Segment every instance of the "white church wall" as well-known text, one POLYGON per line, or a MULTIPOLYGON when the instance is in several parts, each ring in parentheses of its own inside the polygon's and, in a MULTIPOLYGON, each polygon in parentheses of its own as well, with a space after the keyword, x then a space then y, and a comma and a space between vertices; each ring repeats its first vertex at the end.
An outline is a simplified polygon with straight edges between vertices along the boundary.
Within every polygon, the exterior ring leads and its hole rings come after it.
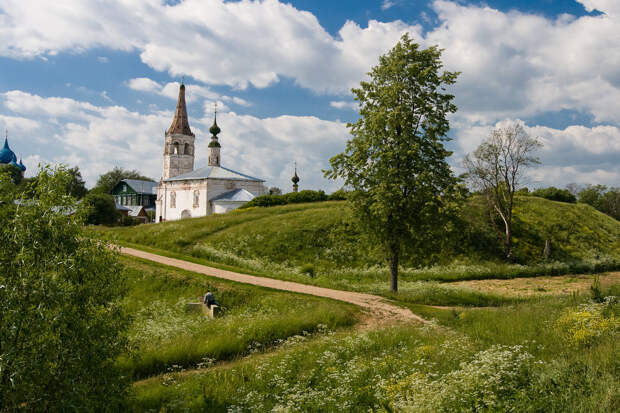
POLYGON ((213 213, 218 214, 220 214, 228 212, 236 209, 242 205, 246 203, 247 202, 233 201, 214 201, 212 202, 213 206, 213 213))

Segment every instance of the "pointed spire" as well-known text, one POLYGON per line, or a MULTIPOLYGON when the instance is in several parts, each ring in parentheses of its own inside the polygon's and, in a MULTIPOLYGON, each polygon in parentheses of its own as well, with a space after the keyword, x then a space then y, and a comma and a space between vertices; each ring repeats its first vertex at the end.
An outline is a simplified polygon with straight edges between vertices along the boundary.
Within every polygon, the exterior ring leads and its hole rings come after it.
POLYGON ((170 127, 167 132, 167 134, 180 134, 194 136, 194 135, 191 131, 188 120, 185 98, 185 91, 184 78, 180 86, 179 95, 174 118, 172 123, 170 127))
POLYGON ((291 180, 293 183, 293 192, 298 192, 298 183, 300 180, 300 179, 297 174, 296 167, 296 162, 295 160, 294 167, 294 175, 291 180))

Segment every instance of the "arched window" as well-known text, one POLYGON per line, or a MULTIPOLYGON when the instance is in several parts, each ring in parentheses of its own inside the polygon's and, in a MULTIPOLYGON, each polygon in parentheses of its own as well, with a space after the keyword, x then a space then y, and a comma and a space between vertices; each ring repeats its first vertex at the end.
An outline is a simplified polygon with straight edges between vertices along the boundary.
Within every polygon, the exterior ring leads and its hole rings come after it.
POLYGON ((178 155, 179 153, 179 144, 178 142, 174 142, 173 145, 173 154, 178 155))
POLYGON ((187 155, 191 155, 190 151, 190 147, 188 143, 185 143, 184 146, 183 154, 187 155))
POLYGON ((170 194, 170 208, 176 208, 176 194, 173 190, 170 194))
POLYGON ((195 190, 193 193, 193 207, 198 209, 199 205, 200 192, 199 190, 195 190))

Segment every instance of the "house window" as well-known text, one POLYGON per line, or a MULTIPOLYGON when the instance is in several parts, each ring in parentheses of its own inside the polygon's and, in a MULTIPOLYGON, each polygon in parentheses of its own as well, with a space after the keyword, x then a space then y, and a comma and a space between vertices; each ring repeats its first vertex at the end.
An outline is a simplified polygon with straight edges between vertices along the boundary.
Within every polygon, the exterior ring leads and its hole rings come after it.
POLYGON ((198 209, 199 205, 200 192, 199 190, 195 190, 193 194, 193 207, 198 209))
POLYGON ((170 208, 176 208, 176 194, 173 190, 170 194, 170 208))
POLYGON ((127 190, 127 185, 123 185, 122 190, 124 192, 128 191, 127 190))

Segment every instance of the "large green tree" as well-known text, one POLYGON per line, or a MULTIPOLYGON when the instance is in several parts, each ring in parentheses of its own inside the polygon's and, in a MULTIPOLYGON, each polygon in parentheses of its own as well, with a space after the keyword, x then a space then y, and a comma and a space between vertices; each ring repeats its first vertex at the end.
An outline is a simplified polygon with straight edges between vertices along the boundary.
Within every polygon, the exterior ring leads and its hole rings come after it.
POLYGON ((81 214, 75 214, 75 199, 66 193, 72 175, 62 167, 55 170, 44 169, 37 176, 33 199, 27 199, 21 188, 15 186, 5 174, 0 174, 0 299, 0 412, 29 411, 55 412, 78 411, 121 411, 128 383, 115 364, 117 356, 126 350, 125 332, 128 326, 128 319, 121 305, 125 287, 117 252, 110 250, 106 244, 84 232, 81 214))
POLYGON ((451 154, 444 146, 449 128, 448 114, 456 111, 452 95, 446 92, 446 87, 454 83, 459 73, 442 71, 441 50, 436 47, 422 49, 405 34, 392 50, 379 58, 379 64, 369 71, 370 81, 361 81, 361 87, 352 90, 360 106, 360 117, 357 122, 348 125, 352 138, 348 141, 344 152, 330 159, 331 167, 325 174, 332 179, 341 178, 352 191, 348 199, 361 228, 384 253, 390 268, 390 286, 392 291, 397 292, 399 260, 404 253, 419 256, 429 253, 441 238, 451 207, 458 198, 458 183, 446 160, 451 154))
POLYGON ((100 175, 95 186, 92 191, 100 193, 110 193, 113 189, 121 180, 126 179, 148 180, 152 180, 151 178, 143 176, 138 170, 128 170, 115 166, 112 170, 100 175))

